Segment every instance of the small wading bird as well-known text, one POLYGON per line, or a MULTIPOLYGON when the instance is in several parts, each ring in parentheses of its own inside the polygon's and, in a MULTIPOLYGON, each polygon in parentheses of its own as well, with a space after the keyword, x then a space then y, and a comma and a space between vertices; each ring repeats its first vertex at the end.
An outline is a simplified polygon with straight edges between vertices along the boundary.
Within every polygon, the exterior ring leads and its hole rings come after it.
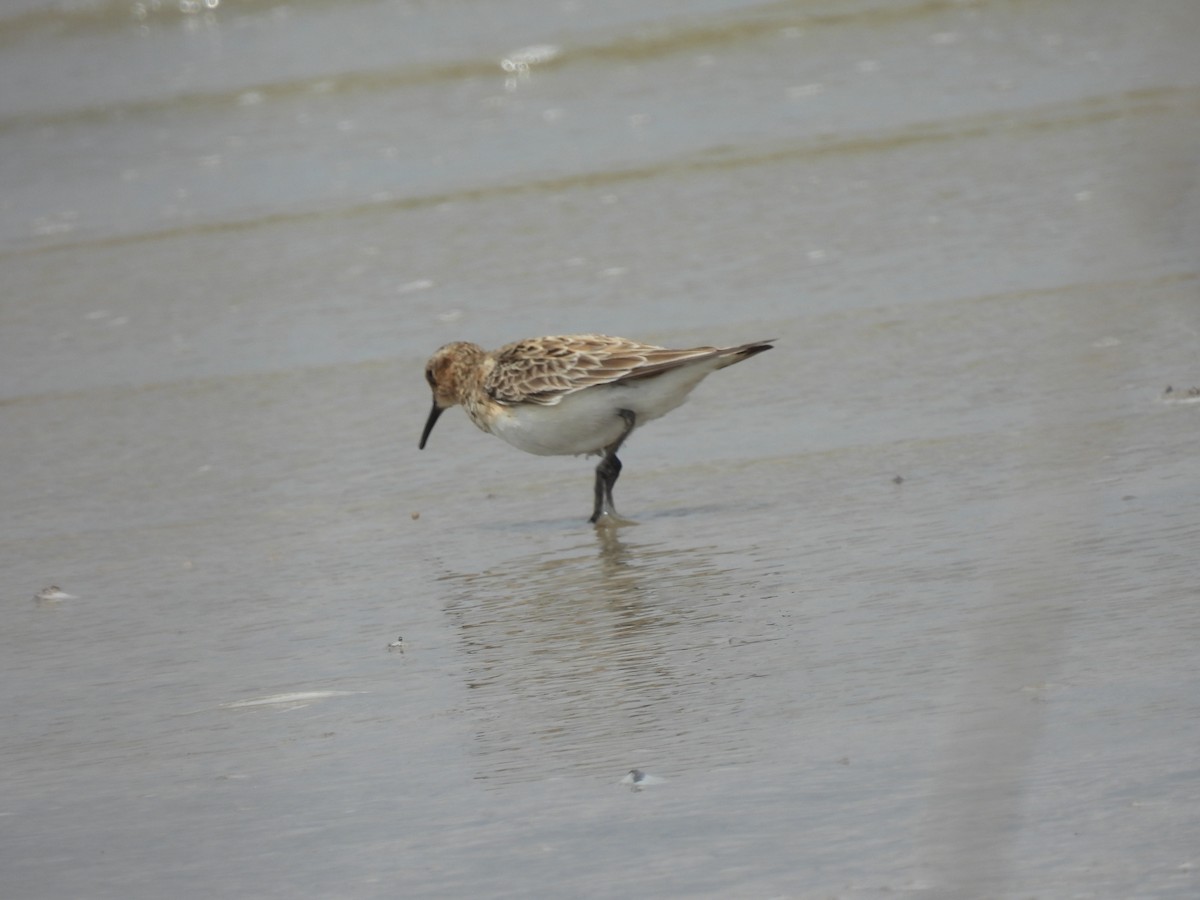
POLYGON ((611 494, 622 467, 617 453, 634 428, 661 416, 680 405, 694 387, 710 373, 772 348, 771 340, 724 348, 668 349, 616 337, 589 334, 534 338, 511 343, 491 353, 470 342, 453 342, 442 347, 430 358, 424 375, 433 392, 433 404, 418 446, 423 449, 439 416, 445 409, 461 404, 475 425, 524 451, 540 455, 602 455, 595 477, 593 523, 619 522, 611 494))

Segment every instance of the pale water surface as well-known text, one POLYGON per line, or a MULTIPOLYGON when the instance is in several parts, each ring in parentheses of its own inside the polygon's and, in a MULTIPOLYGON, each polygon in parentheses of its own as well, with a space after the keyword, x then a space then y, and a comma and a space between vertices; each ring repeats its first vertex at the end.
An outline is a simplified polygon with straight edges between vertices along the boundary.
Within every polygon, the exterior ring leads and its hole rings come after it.
POLYGON ((793 0, 789 2, 541 2, 23 0, 0 11, 0 669, 0 895, 6 898, 417 897, 881 897, 1191 898, 1200 895, 1200 408, 1185 392, 1200 383, 1200 6, 1190 0, 793 0), (596 330, 674 345, 778 338, 777 349, 706 381, 688 405, 631 439, 616 500, 639 525, 601 534, 587 526, 593 461, 526 457, 448 412, 423 453, 415 448, 429 403, 421 365, 440 343, 596 330), (634 766, 661 780, 635 792, 620 780, 634 766), (76 599, 36 603, 34 593, 54 583, 76 599))

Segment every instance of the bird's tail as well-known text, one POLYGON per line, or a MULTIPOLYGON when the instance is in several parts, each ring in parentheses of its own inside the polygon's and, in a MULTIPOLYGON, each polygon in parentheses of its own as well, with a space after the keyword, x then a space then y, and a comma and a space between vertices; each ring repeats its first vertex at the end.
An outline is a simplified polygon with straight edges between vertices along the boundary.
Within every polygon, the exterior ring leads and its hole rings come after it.
POLYGON ((758 341, 724 349, 721 354, 722 358, 720 368, 735 364, 767 350, 772 349, 775 339, 770 339, 763 341, 758 341))

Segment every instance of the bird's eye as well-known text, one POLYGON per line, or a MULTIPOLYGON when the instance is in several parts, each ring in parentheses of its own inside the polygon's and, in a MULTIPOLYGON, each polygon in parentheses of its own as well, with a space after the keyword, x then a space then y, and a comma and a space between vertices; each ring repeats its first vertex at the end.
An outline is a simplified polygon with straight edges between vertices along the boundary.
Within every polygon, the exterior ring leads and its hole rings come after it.
POLYGON ((433 372, 431 368, 427 368, 425 374, 426 379, 428 384, 432 387, 436 387, 436 384, 433 372))

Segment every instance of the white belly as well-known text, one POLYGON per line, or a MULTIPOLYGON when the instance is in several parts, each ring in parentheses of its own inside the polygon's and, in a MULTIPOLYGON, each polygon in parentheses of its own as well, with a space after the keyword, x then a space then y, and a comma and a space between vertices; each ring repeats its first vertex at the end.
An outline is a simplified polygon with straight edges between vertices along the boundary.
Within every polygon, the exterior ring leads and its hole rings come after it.
POLYGON ((490 423, 490 431, 517 448, 538 455, 577 455, 597 453, 618 439, 627 427, 620 410, 631 410, 635 417, 635 427, 660 416, 680 405, 694 386, 714 369, 707 366, 688 366, 652 378, 591 387, 564 396, 558 404, 551 406, 523 404, 507 407, 490 423))

